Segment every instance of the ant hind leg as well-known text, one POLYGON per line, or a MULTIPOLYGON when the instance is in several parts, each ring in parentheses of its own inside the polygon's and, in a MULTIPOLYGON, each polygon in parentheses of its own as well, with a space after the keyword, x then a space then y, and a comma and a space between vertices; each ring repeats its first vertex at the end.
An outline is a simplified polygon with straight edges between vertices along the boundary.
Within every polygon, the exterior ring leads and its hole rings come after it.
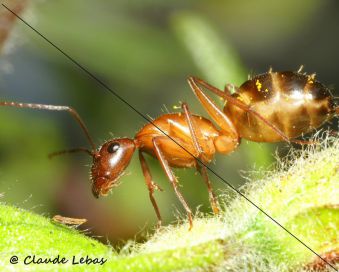
MULTIPOLYGON (((229 135, 231 137, 235 139, 238 139, 239 137, 238 133, 235 127, 230 119, 214 102, 209 96, 204 93, 196 83, 195 81, 196 79, 192 77, 190 77, 189 79, 188 77, 188 82, 193 92, 209 115, 218 125, 222 130, 225 135, 229 135)), ((228 97, 228 95, 219 89, 217 94, 218 96, 223 98, 228 97)), ((231 95, 232 99, 234 99, 231 95)))

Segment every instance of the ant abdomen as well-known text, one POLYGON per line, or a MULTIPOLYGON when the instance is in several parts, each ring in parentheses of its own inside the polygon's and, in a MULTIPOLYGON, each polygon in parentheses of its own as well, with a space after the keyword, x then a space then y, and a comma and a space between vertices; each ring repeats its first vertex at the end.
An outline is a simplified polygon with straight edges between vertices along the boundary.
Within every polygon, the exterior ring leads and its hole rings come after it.
MULTIPOLYGON (((295 138, 309 132, 314 129, 320 127, 323 123, 332 118, 335 113, 335 104, 329 89, 315 79, 315 75, 308 75, 296 72, 287 71, 285 72, 269 72, 256 76, 242 84, 233 96, 249 106, 277 128, 281 130, 288 138, 295 138)), ((231 103, 227 103, 224 108, 224 112, 230 117, 238 132, 241 137, 252 141, 263 142, 273 142, 282 141, 281 136, 254 115, 242 109, 231 103)))

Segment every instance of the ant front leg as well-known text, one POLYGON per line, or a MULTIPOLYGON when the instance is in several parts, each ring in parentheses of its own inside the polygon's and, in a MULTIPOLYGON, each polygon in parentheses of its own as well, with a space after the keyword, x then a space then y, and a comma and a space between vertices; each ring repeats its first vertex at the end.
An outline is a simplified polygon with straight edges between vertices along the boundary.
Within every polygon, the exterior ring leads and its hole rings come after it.
POLYGON ((188 82, 192 90, 209 114, 223 129, 223 126, 228 125, 228 130, 230 130, 237 134, 235 130, 234 126, 231 121, 224 113, 224 112, 217 108, 215 104, 210 97, 206 95, 203 91, 198 85, 198 84, 204 87, 218 96, 223 98, 229 103, 233 104, 241 109, 254 115, 258 118, 277 133, 285 142, 290 142, 290 140, 282 131, 272 124, 261 115, 257 112, 252 109, 247 105, 241 101, 235 98, 228 93, 224 92, 202 80, 194 77, 189 77, 188 82), (231 123, 231 125, 228 124, 231 123))
POLYGON ((159 136, 152 139, 153 144, 155 153, 160 163, 170 182, 179 200, 185 209, 188 216, 189 224, 190 225, 189 230, 191 230, 193 226, 192 212, 191 211, 188 205, 178 188, 178 182, 164 155, 162 151, 162 149, 161 144, 165 145, 168 143, 172 144, 174 142, 173 141, 165 136, 159 136))
MULTIPOLYGON (((188 107, 187 103, 183 103, 182 108, 185 114, 185 116, 195 148, 198 154, 197 158, 201 161, 203 161, 203 150, 199 142, 199 139, 203 139, 202 135, 200 130, 196 125, 188 107)), ((201 165, 198 161, 196 161, 197 165, 197 169, 203 178, 208 190, 210 203, 214 214, 218 214, 219 212, 218 203, 216 199, 213 191, 212 186, 208 177, 207 170, 205 165, 201 165)))
MULTIPOLYGON (((24 108, 40 110, 59 111, 66 111, 71 114, 71 115, 78 123, 82 129, 86 136, 89 142, 92 147, 93 152, 94 152, 96 148, 94 143, 88 131, 88 130, 80 116, 73 108, 66 106, 61 106, 49 105, 41 104, 23 103, 0 101, 0 106, 14 107, 19 108, 24 108)), ((65 153, 69 151, 61 151, 65 153)), ((91 153, 91 151, 87 151, 85 152, 91 153)))
POLYGON ((149 196, 152 204, 157 216, 158 220, 158 225, 157 223, 158 228, 161 226, 162 220, 159 208, 153 195, 154 191, 154 190, 158 190, 162 191, 162 190, 157 184, 153 182, 151 173, 150 172, 149 168, 145 159, 143 155, 141 150, 139 150, 139 158, 143 173, 149 192, 149 196))

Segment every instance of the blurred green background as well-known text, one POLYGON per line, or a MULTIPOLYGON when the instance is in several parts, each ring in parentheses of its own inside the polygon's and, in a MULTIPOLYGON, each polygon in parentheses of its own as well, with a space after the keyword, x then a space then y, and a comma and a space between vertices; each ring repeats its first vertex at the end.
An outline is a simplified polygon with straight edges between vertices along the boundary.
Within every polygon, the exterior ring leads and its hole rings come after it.
MULTIPOLYGON (((56 1, 39 1, 29 4, 22 16, 55 43, 110 86, 120 95, 140 111, 152 117, 156 117, 184 101, 188 102, 193 113, 206 115, 185 82, 188 75, 196 75, 221 88, 227 83, 240 84, 246 80, 248 74, 264 73, 271 66, 275 70, 297 70, 302 63, 308 73, 316 72, 320 81, 332 88, 339 86, 338 68, 339 50, 339 2, 334 0, 234 1, 149 1, 119 1, 60 0, 56 1)), ((0 192, 4 195, 0 200, 49 216, 58 215, 89 219, 83 227, 92 235, 114 244, 130 238, 142 239, 144 232, 153 229, 156 223, 156 217, 150 202, 138 159, 135 155, 120 186, 107 197, 97 200, 91 195, 89 175, 91 158, 83 154, 69 155, 48 160, 47 154, 54 151, 88 145, 83 133, 73 119, 65 113, 49 112, 40 112, 10 108, 0 108, 0 192)), ((73 106, 81 114, 98 146, 111 137, 132 137, 145 124, 143 119, 109 93, 52 47, 18 21, 0 59, 0 100, 73 106)), ((239 150, 228 156, 216 156, 216 162, 210 166, 237 188, 245 182, 242 171, 259 169, 261 173, 274 162, 274 153, 278 146, 273 144, 257 144, 244 141, 239 150)), ((157 161, 147 156, 154 179, 166 192, 156 192, 155 196, 159 204, 165 224, 173 223, 178 213, 183 211, 157 161)), ((207 191, 201 178, 191 169, 175 171, 182 185, 181 190, 194 211, 210 212, 207 191)), ((218 192, 228 190, 227 186, 211 174, 212 185, 218 192)), ((280 144, 279 149, 282 154, 290 148, 285 144, 280 144)), ((329 125, 337 131, 337 119, 329 125)))

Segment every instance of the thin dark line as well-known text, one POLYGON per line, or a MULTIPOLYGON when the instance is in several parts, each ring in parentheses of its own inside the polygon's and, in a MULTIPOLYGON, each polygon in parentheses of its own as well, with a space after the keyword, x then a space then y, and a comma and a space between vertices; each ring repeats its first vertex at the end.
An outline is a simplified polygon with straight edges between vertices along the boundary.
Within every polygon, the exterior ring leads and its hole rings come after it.
POLYGON ((317 256, 331 267, 336 271, 338 271, 333 265, 328 262, 321 256, 287 229, 276 220, 267 213, 253 202, 237 189, 223 178, 207 165, 200 160, 200 159, 196 157, 179 143, 176 140, 166 133, 155 124, 145 115, 138 110, 119 95, 105 83, 97 77, 86 68, 73 58, 61 49, 28 23, 18 15, 6 6, 7 5, 2 4, 6 9, 14 15, 27 26, 30 28, 51 45, 82 70, 115 96, 151 124, 179 146, 190 155, 196 159, 200 163, 203 165, 211 172, 231 188, 255 207, 270 219, 284 230, 317 256))

